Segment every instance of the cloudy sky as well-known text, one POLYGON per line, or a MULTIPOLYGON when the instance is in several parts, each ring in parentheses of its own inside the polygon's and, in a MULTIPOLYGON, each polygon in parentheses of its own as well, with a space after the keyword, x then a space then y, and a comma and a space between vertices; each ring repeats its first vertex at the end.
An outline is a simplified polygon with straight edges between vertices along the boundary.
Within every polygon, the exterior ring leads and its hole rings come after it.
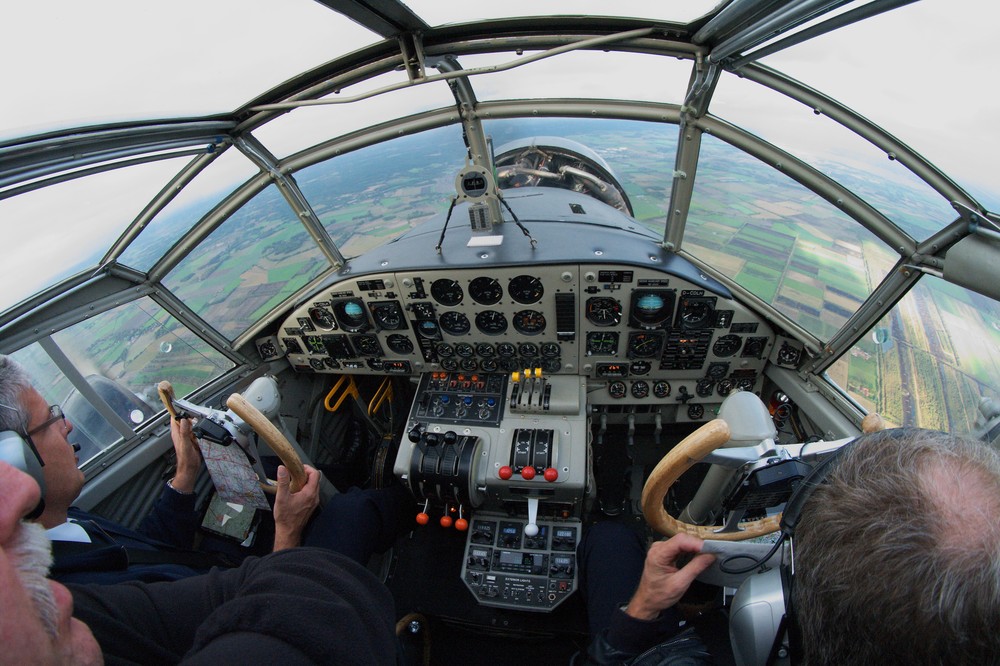
MULTIPOLYGON (((130 119, 196 115, 229 110, 293 75, 375 40, 372 34, 310 0, 180 0, 169 3, 145 3, 126 0, 58 0, 7 4, 0 26, 0 81, 6 102, 0 106, 0 140, 62 127, 130 119)), ((915 4, 769 58, 765 62, 848 104, 915 148, 976 194, 990 192, 994 201, 1000 200, 996 163, 1000 150, 1000 94, 993 83, 1000 60, 994 33, 1000 8, 980 0, 923 0, 915 4)), ((17 250, 0 270, 6 293, 2 308, 46 285, 47 277, 39 271, 39 257, 47 267, 70 264, 73 258, 106 248, 130 220, 121 211, 134 215, 180 166, 175 160, 98 179, 84 179, 42 192, 0 201, 0 222, 17 250)), ((651 6, 663 17, 675 9, 689 14, 709 8, 712 2, 585 2, 513 1, 495 5, 506 14, 617 12, 634 15, 651 6)), ((581 56, 574 81, 585 97, 591 84, 595 95, 610 81, 624 92, 663 84, 646 74, 616 67, 612 75, 581 56)), ((756 100, 740 98, 742 111, 765 137, 772 130, 788 142, 814 134, 771 114, 753 113, 756 100)), ((457 13, 477 4, 416 0, 409 4, 432 23, 475 17, 457 13)), ((295 132, 316 131, 317 123, 300 122, 275 131, 275 140, 308 145, 313 137, 295 132)), ((380 100, 355 109, 357 123, 397 109, 380 100)), ((287 116, 308 120, 307 112, 287 116)), ((224 177, 243 178, 239 170, 224 177)), ((539 73, 542 89, 550 83, 539 73)), ((686 65, 677 80, 686 79, 686 65)))

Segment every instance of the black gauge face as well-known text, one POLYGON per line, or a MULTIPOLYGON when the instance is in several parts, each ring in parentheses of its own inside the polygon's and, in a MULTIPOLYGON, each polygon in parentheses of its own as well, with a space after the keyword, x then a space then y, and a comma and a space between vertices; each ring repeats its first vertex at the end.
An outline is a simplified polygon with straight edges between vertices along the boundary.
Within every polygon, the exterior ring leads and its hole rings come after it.
POLYGON ((258 351, 264 361, 279 355, 277 347, 273 341, 267 340, 258 344, 258 351))
POLYGON ((467 371, 474 371, 478 369, 478 365, 477 361, 473 358, 464 358, 459 362, 459 366, 462 370, 467 371))
POLYGON ((633 292, 630 310, 630 323, 635 326, 646 328, 657 328, 668 325, 673 313, 675 295, 673 291, 663 290, 638 290, 633 292))
POLYGON ((392 301, 385 302, 374 302, 370 304, 370 309, 373 317, 380 328, 384 330, 400 330, 406 327, 405 320, 402 309, 398 302, 392 301))
POLYGON ((800 352, 801 351, 784 342, 779 350, 777 360, 780 365, 789 366, 795 366, 798 364, 800 357, 800 352))
POLYGON ((447 371, 454 371, 458 370, 458 361, 452 358, 446 358, 441 363, 442 368, 447 371))
POLYGON ((325 366, 323 359, 313 358, 309 360, 310 365, 313 370, 324 370, 325 366))
POLYGON ((381 357, 383 353, 381 346, 377 337, 373 335, 355 335, 352 339, 355 348, 359 355, 381 357))
POLYGON ((435 351, 439 357, 445 358, 453 356, 455 353, 455 351, 451 344, 445 343, 440 343, 435 346, 435 351))
POLYGON ((621 304, 616 299, 608 297, 592 297, 587 300, 586 305, 586 319, 597 326, 610 326, 617 325, 621 319, 621 304))
POLYGON ((527 275, 520 275, 512 278, 508 285, 508 292, 511 298, 515 301, 522 304, 531 304, 540 300, 544 292, 544 290, 541 280, 535 277, 527 275))
POLYGON ((671 386, 669 382, 661 380, 662 381, 656 381, 653 385, 653 393, 656 398, 665 398, 671 396, 671 386))
POLYGON ((746 340, 740 357, 749 358, 760 358, 768 341, 768 339, 764 337, 751 337, 746 340))
POLYGON ((556 343, 549 342, 541 345, 541 355, 545 358, 558 358, 561 354, 561 347, 556 343))
POLYGON ((286 337, 281 340, 288 354, 299 354, 304 353, 297 339, 293 338, 286 337))
POLYGON ((714 390, 714 381, 710 379, 703 379, 698 381, 695 391, 698 396, 705 397, 711 396, 714 390))
POLYGON ((437 323, 432 320, 424 320, 416 323, 416 328, 419 335, 430 340, 436 340, 441 338, 440 330, 437 323))
POLYGON ((628 342, 628 358, 650 358, 658 356, 662 342, 662 335, 653 333, 631 333, 628 342))
POLYGON ((700 420, 704 415, 704 407, 699 404, 692 404, 688 406, 687 412, 689 420, 700 420))
POLYGON ((401 334, 394 334, 387 337, 386 343, 390 350, 398 354, 408 354, 412 353, 414 346, 409 337, 401 334))
POLYGON ((498 364, 496 360, 491 358, 486 358, 488 359, 483 359, 480 363, 480 368, 485 372, 495 372, 498 368, 498 364))
POLYGON ((713 363, 710 364, 706 373, 708 377, 715 380, 719 380, 727 375, 729 370, 729 363, 713 363))
POLYGON ((366 317, 361 299, 355 298, 351 298, 339 301, 333 304, 333 311, 336 319, 340 324, 343 329, 352 332, 360 332, 368 329, 368 322, 366 317))
POLYGON ((471 327, 470 321, 466 315, 460 312, 446 312, 440 316, 440 326, 446 332, 452 335, 463 335, 469 332, 471 327))
POLYGON ((497 345, 497 353, 500 357, 505 358, 511 358, 515 356, 517 352, 516 348, 513 344, 509 343, 501 343, 497 345))
POLYGON ((651 369, 651 364, 647 361, 635 361, 630 364, 630 374, 635 375, 645 375, 649 373, 651 369))
POLYGON ((734 382, 727 378, 728 379, 723 379, 718 383, 716 391, 719 395, 724 397, 729 395, 733 390, 734 386, 734 382))
POLYGON ((639 380, 632 383, 631 389, 631 393, 633 397, 640 399, 648 397, 650 389, 648 383, 643 380, 639 380))
POLYGON ((308 311, 310 317, 319 328, 326 330, 332 330, 336 328, 336 322, 332 313, 324 307, 311 307, 308 311))
POLYGON ((713 345, 712 351, 715 356, 723 358, 733 356, 740 348, 742 344, 742 340, 740 336, 732 334, 727 334, 718 338, 713 345))
POLYGON ((518 352, 522 357, 531 358, 536 358, 539 354, 539 347, 533 343, 522 343, 518 345, 518 352))
POLYGON ((702 298, 689 297, 682 300, 678 317, 678 325, 684 328, 703 328, 711 325, 711 316, 714 311, 713 305, 709 300, 702 298))
POLYGON ((752 392, 754 387, 754 378, 745 377, 737 380, 736 383, 736 387, 740 390, 752 392))
POLYGON ((471 297, 478 303, 484 305, 492 305, 497 303, 501 300, 503 293, 502 287, 496 279, 489 277, 479 277, 472 280, 469 286, 469 292, 471 297))
POLYGON ((613 355, 617 353, 619 334, 616 332, 588 332, 586 340, 587 347, 586 350, 587 355, 613 355))
POLYGON ((323 340, 320 336, 312 335, 306 335, 303 339, 309 352, 313 354, 327 354, 327 349, 323 340))
POLYGON ((453 306, 458 304, 463 300, 464 294, 461 286, 457 281, 450 279, 438 279, 433 282, 430 289, 432 297, 439 303, 446 306, 453 306))
POLYGON ((611 397, 617 399, 625 398, 627 392, 627 388, 624 382, 620 381, 613 381, 608 386, 608 390, 611 397))
POLYGON ((526 335, 536 335, 545 331, 546 321, 542 313, 535 310, 523 310, 513 314, 513 327, 519 332, 526 335))
POLYGON ((500 312, 492 310, 486 310, 476 315, 475 320, 476 325, 479 331, 486 334, 493 335, 498 335, 503 333, 507 330, 508 324, 505 315, 500 312))
POLYGON ((547 373, 553 373, 557 372, 561 369, 562 365, 559 359, 555 358, 548 358, 543 360, 542 365, 543 371, 547 373))
POLYGON ((468 358, 474 356, 475 352, 474 348, 470 344, 466 343, 459 343, 455 345, 455 351, 457 355, 464 358, 468 358))
POLYGON ((480 356, 486 358, 492 357, 497 353, 493 345, 489 343, 480 343, 476 345, 476 353, 480 356))

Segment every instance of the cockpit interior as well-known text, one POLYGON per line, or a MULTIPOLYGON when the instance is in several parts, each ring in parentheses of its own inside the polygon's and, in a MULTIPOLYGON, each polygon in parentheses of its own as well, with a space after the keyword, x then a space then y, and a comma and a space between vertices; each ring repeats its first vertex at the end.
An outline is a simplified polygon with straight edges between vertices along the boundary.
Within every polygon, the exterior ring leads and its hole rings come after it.
MULTIPOLYGON (((719 544, 720 560, 771 553, 783 504, 810 467, 868 429, 910 425, 1000 440, 1000 189, 988 168, 1000 147, 996 98, 956 94, 949 72, 972 69, 989 78, 996 56, 979 6, 943 9, 928 1, 626 3, 591 10, 529 2, 514 8, 408 0, 259 0, 151 8, 164 25, 123 15, 107 25, 66 5, 61 24, 86 27, 94 40, 52 39, 53 56, 22 64, 36 90, 13 87, 16 111, 0 128, 0 218, 8 235, 0 349, 28 369, 42 394, 72 421, 86 483, 79 505, 130 526, 144 518, 175 461, 159 383, 169 381, 179 404, 266 456, 272 426, 299 459, 324 471, 324 494, 401 482, 413 495, 413 531, 370 566, 388 586, 428 664, 559 663, 585 647, 587 635, 575 550, 594 521, 621 520, 652 541, 675 531, 694 531, 719 544), (666 458, 720 419, 727 434, 685 465, 666 458), (919 53, 942 12, 968 21, 935 35, 941 68, 919 53), (226 402, 243 393, 267 426, 226 402), (57 86, 57 59, 81 82, 57 86), (921 70, 916 83, 891 68, 921 70), (127 46, 110 56, 97 42, 127 46)), ((686 603, 693 617, 712 617, 718 663, 761 664, 772 642, 729 635, 735 595, 746 576, 712 567, 686 603)), ((266 552, 265 508, 227 535, 211 527, 226 510, 207 471, 197 485, 206 534, 266 552)))

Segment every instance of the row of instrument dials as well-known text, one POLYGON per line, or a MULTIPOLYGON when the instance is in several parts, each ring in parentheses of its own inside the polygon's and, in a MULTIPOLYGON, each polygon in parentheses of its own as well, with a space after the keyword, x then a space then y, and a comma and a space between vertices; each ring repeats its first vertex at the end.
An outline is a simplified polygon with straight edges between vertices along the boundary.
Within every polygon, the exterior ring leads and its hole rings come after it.
POLYGON ((535 310, 527 309, 513 313, 509 323, 506 315, 500 311, 492 310, 487 310, 477 313, 471 322, 467 315, 458 311, 448 311, 441 314, 439 320, 440 328, 451 335, 458 336, 469 333, 474 323, 477 330, 487 335, 500 335, 506 332, 510 324, 519 333, 526 335, 537 335, 544 332, 546 327, 546 319, 542 312, 535 310))
MULTIPOLYGON (((541 279, 532 275, 522 274, 510 279, 506 287, 506 292, 511 299, 517 303, 528 305, 539 302, 545 293, 541 279)), ((481 305, 489 306, 497 304, 502 300, 505 290, 500 281, 492 277, 482 276, 471 280, 468 285, 468 294, 473 301, 481 305)), ((463 302, 466 294, 460 281, 448 278, 440 278, 431 283, 430 294, 437 303, 444 306, 453 307, 463 302)))

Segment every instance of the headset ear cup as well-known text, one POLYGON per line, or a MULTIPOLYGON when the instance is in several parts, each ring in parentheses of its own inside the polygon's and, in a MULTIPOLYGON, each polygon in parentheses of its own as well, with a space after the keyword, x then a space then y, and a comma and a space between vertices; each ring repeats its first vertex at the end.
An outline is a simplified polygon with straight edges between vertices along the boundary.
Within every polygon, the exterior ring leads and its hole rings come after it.
POLYGON ((44 480, 43 463, 34 447, 18 433, 13 431, 0 432, 0 460, 7 463, 31 476, 40 486, 42 498, 46 490, 44 480))

